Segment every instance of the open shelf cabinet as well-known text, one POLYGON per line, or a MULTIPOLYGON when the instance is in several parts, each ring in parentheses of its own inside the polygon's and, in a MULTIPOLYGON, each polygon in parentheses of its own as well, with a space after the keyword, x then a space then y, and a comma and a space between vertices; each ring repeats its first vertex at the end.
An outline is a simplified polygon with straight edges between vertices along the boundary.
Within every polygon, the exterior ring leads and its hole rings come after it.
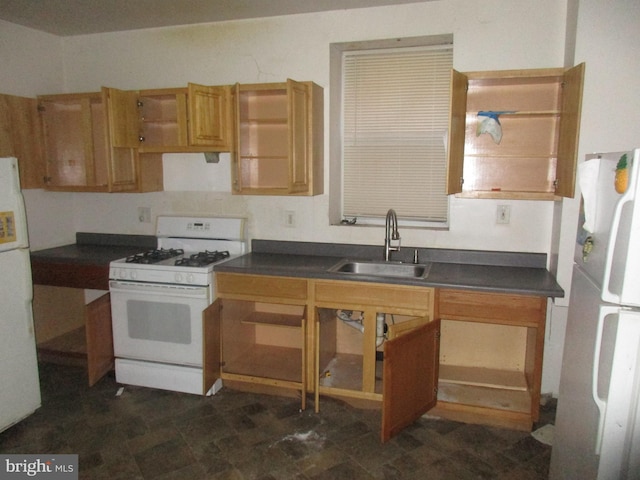
POLYGON ((217 292, 222 305, 221 318, 221 379, 230 381, 296 391, 300 393, 302 410, 306 408, 306 399, 308 370, 307 331, 306 281, 294 279, 275 279, 271 277, 251 276, 251 280, 245 283, 235 274, 218 274, 217 279, 217 292))
POLYGON ((298 82, 288 80, 284 83, 237 85, 235 89, 236 143, 234 157, 233 181, 234 193, 270 195, 315 195, 323 193, 323 90, 312 82, 298 82))
POLYGON ((437 314, 441 317, 440 368, 438 394, 438 405, 434 412, 443 416, 460 415, 468 421, 484 421, 497 425, 529 431, 533 423, 538 420, 546 312, 546 298, 533 296, 484 293, 459 290, 439 290, 437 314))
POLYGON ((573 197, 574 193, 578 138, 584 68, 583 64, 569 69, 544 69, 462 73, 452 71, 452 83, 447 193, 476 198, 553 199, 557 197, 573 197), (487 133, 478 133, 481 112, 496 112, 502 134, 500 140, 487 133))

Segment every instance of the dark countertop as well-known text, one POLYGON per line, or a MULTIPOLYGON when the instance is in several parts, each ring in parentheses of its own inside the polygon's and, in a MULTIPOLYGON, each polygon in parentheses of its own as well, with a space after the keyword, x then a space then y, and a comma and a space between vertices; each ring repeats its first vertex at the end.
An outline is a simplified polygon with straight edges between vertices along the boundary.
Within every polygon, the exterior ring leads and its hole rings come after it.
POLYGON ((78 232, 76 236, 76 243, 68 245, 35 251, 30 254, 32 262, 65 263, 82 264, 108 266, 111 261, 122 258, 151 249, 156 247, 157 241, 156 236, 136 235, 101 234, 78 232))
MULTIPOLYGON (((261 240, 252 240, 252 252, 215 266, 215 271, 224 272, 341 280, 367 281, 377 283, 414 285, 430 287, 467 289, 501 293, 513 293, 554 297, 564 297, 564 292, 554 277, 546 268, 546 254, 503 252, 418 248, 419 262, 432 264, 427 279, 380 277, 327 272, 327 270, 344 258, 382 260, 383 247, 379 246, 261 240)), ((96 266, 107 272, 110 261, 126 257, 155 247, 157 243, 156 236, 100 234, 77 232, 75 244, 31 252, 32 267, 34 271, 34 281, 46 284, 71 284, 75 272, 58 272, 64 279, 49 279, 54 274, 45 264, 60 264, 64 266, 96 266), (37 264, 43 264, 43 269, 38 269, 37 264)), ((400 252, 394 252, 392 259, 411 263, 415 247, 402 247, 400 252)), ((96 273, 94 283, 101 277, 98 283, 104 287, 108 280, 105 275, 96 273)))
POLYGON ((106 234, 85 233, 77 232, 75 244, 34 251, 30 253, 31 261, 32 279, 34 284, 74 288, 105 290, 109 290, 109 265, 112 261, 155 248, 158 240, 153 236, 106 234))
MULTIPOLYGON (((430 287, 467 289, 500 293, 511 293, 552 297, 564 297, 564 292, 554 277, 546 268, 546 255, 542 254, 436 249, 418 249, 419 263, 432 263, 427 279, 369 276, 328 272, 329 268, 345 258, 379 260, 383 251, 381 246, 344 245, 301 242, 285 242, 254 240, 252 244, 252 252, 215 266, 215 272, 222 272, 284 276, 324 279, 364 281, 379 283, 411 285, 430 287)), ((415 248, 403 246, 395 260, 411 261, 415 248)))

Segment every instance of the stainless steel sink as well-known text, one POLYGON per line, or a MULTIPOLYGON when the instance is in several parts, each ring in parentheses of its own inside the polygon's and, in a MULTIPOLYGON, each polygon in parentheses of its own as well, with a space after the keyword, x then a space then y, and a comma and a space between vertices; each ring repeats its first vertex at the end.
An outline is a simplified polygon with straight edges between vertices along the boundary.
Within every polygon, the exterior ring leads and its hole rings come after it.
POLYGON ((359 260, 352 260, 344 259, 327 270, 333 273, 341 273, 355 275, 386 277, 400 277, 407 278, 424 279, 428 276, 431 264, 414 264, 395 262, 386 262, 359 260))

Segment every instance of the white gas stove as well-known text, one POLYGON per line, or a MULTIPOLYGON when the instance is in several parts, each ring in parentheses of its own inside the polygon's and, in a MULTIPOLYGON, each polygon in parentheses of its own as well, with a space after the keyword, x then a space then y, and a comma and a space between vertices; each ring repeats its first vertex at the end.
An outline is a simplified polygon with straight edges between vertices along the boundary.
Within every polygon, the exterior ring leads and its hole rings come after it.
POLYGON ((156 231, 158 244, 156 249, 111 262, 110 267, 111 308, 116 372, 116 379, 119 383, 208 395, 215 392, 203 392, 203 338, 202 313, 215 299, 214 265, 246 253, 244 219, 220 217, 187 217, 159 216, 156 231))
MULTIPOLYGON (((246 253, 246 244, 243 218, 208 217, 186 217, 158 216, 156 234, 158 241, 157 249, 147 251, 111 262, 110 267, 110 280, 119 280, 149 283, 206 286, 212 286, 212 274, 214 265, 221 262, 246 253)), ((211 299, 215 298, 211 290, 211 299)))

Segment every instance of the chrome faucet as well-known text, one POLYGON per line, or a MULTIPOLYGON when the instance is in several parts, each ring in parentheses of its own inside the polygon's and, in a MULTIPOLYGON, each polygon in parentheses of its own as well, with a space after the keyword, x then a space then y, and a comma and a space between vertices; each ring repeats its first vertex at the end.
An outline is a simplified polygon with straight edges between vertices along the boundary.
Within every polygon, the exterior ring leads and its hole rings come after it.
POLYGON ((398 222, 396 213, 394 209, 389 209, 386 216, 385 225, 385 241, 384 246, 385 250, 384 254, 385 258, 385 262, 390 260, 390 252, 400 250, 400 236, 398 230, 398 222), (395 246, 391 246, 391 240, 397 240, 398 244, 395 246))

